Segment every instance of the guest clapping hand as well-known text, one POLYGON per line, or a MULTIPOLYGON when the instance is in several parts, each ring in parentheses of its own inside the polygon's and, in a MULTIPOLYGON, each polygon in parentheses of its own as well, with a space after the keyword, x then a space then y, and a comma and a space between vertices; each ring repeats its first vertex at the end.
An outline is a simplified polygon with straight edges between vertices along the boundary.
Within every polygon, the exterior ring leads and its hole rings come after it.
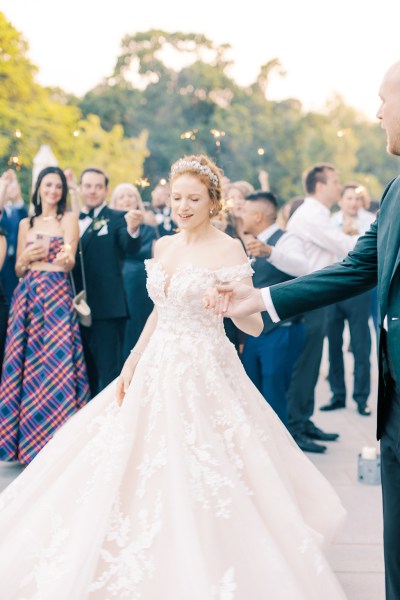
POLYGON ((268 245, 257 239, 253 239, 253 240, 246 242, 246 250, 248 254, 254 257, 261 257, 268 258, 271 254, 272 247, 268 245))

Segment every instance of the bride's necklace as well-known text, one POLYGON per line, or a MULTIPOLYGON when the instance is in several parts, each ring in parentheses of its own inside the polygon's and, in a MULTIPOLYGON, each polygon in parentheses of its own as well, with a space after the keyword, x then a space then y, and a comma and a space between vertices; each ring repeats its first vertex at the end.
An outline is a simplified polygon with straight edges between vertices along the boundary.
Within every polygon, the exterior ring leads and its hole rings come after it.
POLYGON ((56 218, 56 216, 55 215, 45 216, 42 215, 42 220, 45 222, 47 222, 51 220, 56 218))

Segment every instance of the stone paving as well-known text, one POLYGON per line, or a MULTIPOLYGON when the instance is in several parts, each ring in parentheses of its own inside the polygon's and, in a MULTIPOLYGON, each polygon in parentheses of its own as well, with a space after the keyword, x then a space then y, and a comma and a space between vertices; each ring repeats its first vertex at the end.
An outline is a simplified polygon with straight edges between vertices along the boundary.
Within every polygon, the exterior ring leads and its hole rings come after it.
MULTIPOLYGON (((329 560, 341 583, 349 600, 384 600, 384 576, 382 534, 381 487, 357 482, 357 457, 362 447, 378 445, 375 437, 377 369, 375 356, 372 354, 372 388, 370 405, 373 412, 372 417, 363 417, 357 413, 355 403, 349 398, 347 408, 329 413, 319 411, 318 407, 328 401, 330 397, 329 385, 326 380, 327 370, 326 347, 316 394, 317 408, 315 414, 315 423, 326 431, 340 432, 340 440, 328 444, 328 451, 322 455, 308 454, 313 462, 329 480, 338 493, 348 512, 348 517, 343 529, 339 534, 328 554, 329 560)), ((0 491, 22 470, 19 464, 0 466, 0 491)), ((350 394, 352 389, 352 355, 346 351, 346 372, 350 394)))
MULTIPOLYGON (((357 477, 358 452, 365 446, 375 446, 379 451, 379 446, 375 436, 377 384, 377 367, 375 355, 372 354, 372 388, 369 404, 374 414, 368 418, 358 414, 355 403, 348 397, 348 408, 329 412, 315 411, 314 420, 317 425, 326 431, 339 432, 341 437, 338 441, 327 444, 328 449, 324 455, 308 454, 312 461, 329 480, 340 496, 348 514, 345 525, 330 549, 328 556, 349 600, 384 600, 384 573, 382 531, 381 485, 368 485, 358 482, 357 477)), ((325 347, 324 357, 317 389, 316 398, 317 406, 324 404, 331 398, 330 390, 326 377, 328 368, 325 347)), ((346 352, 346 373, 348 396, 351 396, 352 387, 353 358, 351 353, 346 352)))

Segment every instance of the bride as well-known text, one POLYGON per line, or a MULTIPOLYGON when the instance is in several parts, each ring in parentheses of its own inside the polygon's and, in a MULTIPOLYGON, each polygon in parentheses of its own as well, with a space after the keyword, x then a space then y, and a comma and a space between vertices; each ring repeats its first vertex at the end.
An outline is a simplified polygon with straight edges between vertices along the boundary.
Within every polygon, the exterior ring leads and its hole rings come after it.
MULTIPOLYGON (((210 315, 203 305, 204 291, 215 283, 238 280, 251 284, 252 269, 239 243, 213 227, 210 220, 221 208, 220 172, 206 156, 188 156, 176 162, 171 169, 171 200, 173 217, 181 232, 158 240, 154 259, 146 261, 148 292, 156 305, 140 338, 126 362, 120 377, 70 420, 59 431, 18 478, 0 496, 0 589, 4 600, 212 600, 339 600, 345 597, 324 556, 322 546, 332 536, 345 514, 332 488, 299 449, 267 403, 247 377, 233 346, 226 338, 221 317, 210 315)), ((259 335, 263 327, 260 314, 235 320, 237 326, 251 335, 259 335)))

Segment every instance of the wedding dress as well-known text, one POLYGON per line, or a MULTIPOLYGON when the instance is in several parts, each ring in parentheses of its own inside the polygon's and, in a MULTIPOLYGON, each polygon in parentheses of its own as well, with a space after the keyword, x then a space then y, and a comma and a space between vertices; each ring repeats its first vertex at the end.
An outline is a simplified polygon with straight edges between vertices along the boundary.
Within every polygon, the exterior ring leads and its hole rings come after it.
POLYGON ((146 261, 148 291, 158 310, 158 324, 138 365, 122 407, 114 400, 114 382, 67 422, 24 471, 0 496, 0 592, 2 600, 336 600, 346 597, 323 555, 322 543, 331 537, 344 516, 343 508, 327 481, 301 452, 275 414, 245 374, 234 348, 225 336, 222 319, 209 314, 202 306, 203 292, 216 282, 251 276, 250 264, 216 270, 193 266, 178 269, 169 280, 162 263, 153 259, 146 261))

